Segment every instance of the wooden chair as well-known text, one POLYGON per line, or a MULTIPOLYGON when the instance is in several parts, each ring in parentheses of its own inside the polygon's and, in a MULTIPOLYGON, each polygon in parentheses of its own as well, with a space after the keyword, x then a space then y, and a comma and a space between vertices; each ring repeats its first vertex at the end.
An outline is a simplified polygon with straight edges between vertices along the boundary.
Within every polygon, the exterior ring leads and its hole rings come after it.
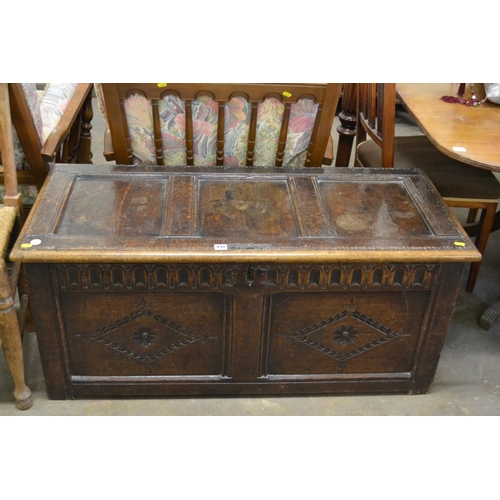
MULTIPOLYGON (((22 188, 24 205, 28 206, 32 204, 37 193, 42 186, 49 171, 49 164, 55 161, 61 163, 91 163, 91 121, 93 116, 92 109, 92 84, 49 84, 41 100, 34 84, 8 83, 14 138, 14 156, 16 165, 18 186, 22 188)), ((4 174, 0 171, 0 185, 5 183, 4 174)))
POLYGON ((22 200, 17 188, 17 184, 11 121, 9 106, 9 94, 7 84, 3 83, 0 86, 0 145, 3 157, 3 178, 6 188, 6 193, 4 197, 4 205, 0 207, 0 343, 4 350, 7 362, 14 381, 14 395, 18 409, 25 410, 31 407, 33 403, 30 389, 25 385, 22 344, 22 336, 28 305, 27 296, 22 295, 21 300, 20 320, 18 320, 14 305, 14 299, 19 273, 19 265, 14 263, 10 279, 6 263, 7 249, 16 225, 20 226, 20 220, 22 212, 22 200))
MULTIPOLYGON (((131 164, 138 161, 163 165, 186 165, 209 166, 213 165, 248 166, 314 166, 331 165, 333 158, 331 129, 342 84, 163 84, 119 83, 115 84, 102 84, 101 110, 108 124, 105 140, 105 156, 108 161, 115 160, 119 164, 131 164)), ((96 92, 99 98, 101 87, 96 83, 96 92)))
MULTIPOLYGON (((424 170, 448 206, 481 210, 478 235, 475 240, 476 248, 484 255, 500 197, 500 184, 492 172, 471 166, 453 159, 440 152, 426 136, 407 136, 395 137, 395 122, 396 88, 395 83, 379 84, 358 83, 357 106, 357 144, 355 165, 360 167, 417 168, 424 170)), ((471 263, 466 288, 469 293, 473 291, 479 271, 481 262, 471 263)))

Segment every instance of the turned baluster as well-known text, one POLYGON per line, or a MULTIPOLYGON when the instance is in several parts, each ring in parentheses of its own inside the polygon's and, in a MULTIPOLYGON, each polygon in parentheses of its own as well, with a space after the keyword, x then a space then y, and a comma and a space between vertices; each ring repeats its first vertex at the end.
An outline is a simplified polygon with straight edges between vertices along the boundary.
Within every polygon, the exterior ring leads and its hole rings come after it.
POLYGON ((251 114, 250 118, 249 131, 246 160, 246 166, 253 166, 255 150, 256 142, 257 118, 259 102, 251 102, 251 114))
POLYGON ((216 165, 222 166, 224 161, 224 156, 225 134, 225 102, 219 102, 218 116, 217 137, 216 165))
POLYGON ((186 130, 186 157, 187 165, 190 166, 194 165, 194 145, 193 130, 192 107, 192 101, 186 99, 185 104, 186 122, 185 126, 186 130))
POLYGON ((163 165, 163 147, 161 129, 161 125, 159 113, 158 102, 157 98, 152 100, 153 122, 154 143, 155 149, 155 155, 156 161, 158 165, 163 165))
POLYGON ((92 92, 89 93, 85 100, 82 110, 80 130, 80 137, 78 153, 78 163, 83 164, 88 164, 92 163, 91 138, 91 132, 92 126, 91 122, 93 118, 92 97, 92 92))
POLYGON ((291 103, 285 103, 285 108, 279 137, 277 154, 276 157, 276 161, 275 166, 282 166, 286 144, 288 129, 291 107, 291 103))
POLYGON ((357 84, 353 83, 343 85, 342 108, 338 116, 341 124, 336 128, 339 134, 337 152, 335 166, 340 167, 345 167, 349 166, 353 143, 356 135, 356 117, 357 95, 357 84))

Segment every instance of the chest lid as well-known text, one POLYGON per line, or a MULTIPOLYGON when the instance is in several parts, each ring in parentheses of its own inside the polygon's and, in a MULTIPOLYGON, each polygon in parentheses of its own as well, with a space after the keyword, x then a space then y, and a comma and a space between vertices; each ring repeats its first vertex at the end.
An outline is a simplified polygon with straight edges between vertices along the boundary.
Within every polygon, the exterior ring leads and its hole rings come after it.
POLYGON ((447 261, 466 262, 480 260, 480 255, 423 173, 418 170, 330 168, 247 168, 159 167, 98 165, 55 165, 11 254, 11 260, 26 262, 248 262, 326 262, 387 261, 398 262, 447 261))

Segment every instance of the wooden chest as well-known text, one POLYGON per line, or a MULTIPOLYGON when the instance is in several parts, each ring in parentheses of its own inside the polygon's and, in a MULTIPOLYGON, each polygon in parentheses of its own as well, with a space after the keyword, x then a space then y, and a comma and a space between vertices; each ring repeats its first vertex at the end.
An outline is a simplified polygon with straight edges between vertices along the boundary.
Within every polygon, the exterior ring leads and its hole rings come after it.
POLYGON ((231 169, 56 165, 10 257, 26 264, 40 353, 50 399, 103 396, 301 394, 306 393, 391 392, 426 393, 434 377, 465 263, 481 257, 422 173, 415 171, 352 169, 231 169))

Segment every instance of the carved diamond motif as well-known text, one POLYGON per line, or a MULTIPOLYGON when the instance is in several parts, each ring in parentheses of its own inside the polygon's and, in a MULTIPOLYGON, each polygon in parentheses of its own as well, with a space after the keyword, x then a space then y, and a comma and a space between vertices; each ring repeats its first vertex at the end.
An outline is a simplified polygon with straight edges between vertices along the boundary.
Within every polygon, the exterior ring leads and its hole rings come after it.
POLYGON ((339 361, 342 369, 346 362, 353 357, 376 347, 395 338, 406 335, 397 332, 385 325, 355 309, 352 300, 348 307, 334 316, 318 322, 295 333, 287 335, 339 361))
POLYGON ((128 315, 93 332, 80 332, 75 335, 86 341, 94 341, 105 345, 112 349, 141 363, 150 364, 177 350, 200 340, 207 340, 208 337, 181 326, 162 316, 148 310, 144 307, 128 315))

